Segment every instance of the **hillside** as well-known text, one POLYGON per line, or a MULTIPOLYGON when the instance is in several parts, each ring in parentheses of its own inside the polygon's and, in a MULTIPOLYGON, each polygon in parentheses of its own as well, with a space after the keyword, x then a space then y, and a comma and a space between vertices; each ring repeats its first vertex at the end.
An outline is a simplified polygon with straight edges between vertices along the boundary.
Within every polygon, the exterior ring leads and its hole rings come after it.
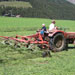
MULTIPOLYGON (((15 15, 19 14, 23 17, 36 17, 43 18, 58 19, 68 19, 75 20, 75 5, 71 3, 66 0, 19 0, 17 1, 30 2, 28 3, 32 5, 31 6, 27 8, 21 8, 23 7, 19 8, 14 8, 13 5, 11 9, 10 7, 5 8, 5 7, 0 8, 1 9, 0 13, 1 11, 1 15, 2 15, 6 13, 8 13, 10 12, 8 11, 12 9, 12 13, 15 15)), ((20 5, 22 5, 21 3, 20 5)))
POLYGON ((2 6, 9 7, 7 6, 12 7, 21 8, 19 7, 27 8, 32 7, 30 3, 29 2, 25 2, 19 1, 20 2, 16 1, 12 2, 11 1, 7 2, 8 1, 2 1, 4 2, 0 2, 0 6, 2 6))
MULTIPOLYGON (((75 5, 73 5, 65 0, 40 0, 42 1, 38 0, 34 0, 34 3, 32 2, 33 7, 39 9, 36 11, 40 11, 41 16, 43 13, 44 16, 52 19, 52 18, 61 19, 75 19, 74 12, 75 14, 75 5), (41 12, 40 10, 41 8, 41 12), (37 5, 36 6, 36 4, 37 4, 37 5)), ((43 17, 43 16, 42 15, 42 17, 43 17)))

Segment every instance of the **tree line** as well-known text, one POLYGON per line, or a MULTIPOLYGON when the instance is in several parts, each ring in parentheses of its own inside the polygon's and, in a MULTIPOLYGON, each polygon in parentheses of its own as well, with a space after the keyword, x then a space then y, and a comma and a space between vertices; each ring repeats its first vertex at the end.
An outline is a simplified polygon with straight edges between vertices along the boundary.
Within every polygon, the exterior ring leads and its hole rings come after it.
MULTIPOLYGON (((30 3, 32 6, 32 8, 21 8, 23 7, 18 8, 14 7, 10 7, 0 6, 0 15, 3 15, 11 12, 9 11, 12 11, 12 14, 17 15, 21 15, 23 17, 34 17, 43 18, 58 19, 70 19, 75 20, 75 5, 73 5, 69 3, 66 1, 64 2, 64 0, 62 0, 64 3, 62 3, 61 0, 54 0, 56 2, 53 2, 53 0, 16 0, 17 1, 21 1, 30 2, 30 3)), ((0 0, 1 1, 16 1, 14 0, 0 0)))

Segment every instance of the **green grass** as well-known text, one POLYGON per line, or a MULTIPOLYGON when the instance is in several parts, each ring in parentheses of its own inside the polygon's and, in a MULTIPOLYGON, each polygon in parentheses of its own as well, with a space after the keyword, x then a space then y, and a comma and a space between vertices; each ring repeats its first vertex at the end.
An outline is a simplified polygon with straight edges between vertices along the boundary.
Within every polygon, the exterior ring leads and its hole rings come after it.
MULTIPOLYGON (((43 58, 42 59, 41 54, 43 51, 41 51, 38 49, 32 52, 33 51, 27 50, 27 49, 23 47, 19 49, 20 48, 15 49, 15 48, 11 46, 5 45, 0 44, 0 75, 75 75, 75 49, 69 49, 69 51, 65 51, 56 53, 50 53, 52 54, 52 58, 46 57, 48 58, 43 58)), ((16 18, 0 17, 0 36, 16 36, 16 34, 21 35, 28 35, 36 33, 36 30, 40 28, 41 28, 41 24, 44 23, 45 23, 48 30, 49 25, 51 22, 51 20, 49 19, 33 18, 16 18)), ((56 26, 60 27, 69 28, 71 29, 66 31, 70 31, 74 32, 75 30, 75 21, 67 20, 56 20, 56 26)), ((73 48, 73 45, 72 46, 73 48)))
POLYGON ((2 1, 1 3, 0 1, 0 6, 2 6, 2 5, 6 7, 8 6, 11 7, 17 7, 17 8, 21 7, 26 8, 30 8, 28 7, 32 8, 31 4, 28 2, 18 1, 20 2, 16 1, 12 1, 6 2, 8 1, 2 1))

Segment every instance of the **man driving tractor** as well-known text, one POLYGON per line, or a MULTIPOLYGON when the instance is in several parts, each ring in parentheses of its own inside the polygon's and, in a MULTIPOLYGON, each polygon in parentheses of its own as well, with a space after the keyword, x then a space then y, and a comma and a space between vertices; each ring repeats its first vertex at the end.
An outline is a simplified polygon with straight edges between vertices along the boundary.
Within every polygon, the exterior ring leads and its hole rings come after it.
POLYGON ((55 20, 52 20, 52 22, 49 26, 49 31, 54 29, 55 27, 55 22, 56 24, 55 20))

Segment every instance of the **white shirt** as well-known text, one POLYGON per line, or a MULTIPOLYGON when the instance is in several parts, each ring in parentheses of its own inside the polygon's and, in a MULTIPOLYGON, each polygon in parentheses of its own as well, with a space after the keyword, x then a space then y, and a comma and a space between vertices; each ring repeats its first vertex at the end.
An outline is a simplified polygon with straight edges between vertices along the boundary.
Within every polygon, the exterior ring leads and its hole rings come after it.
POLYGON ((55 25, 56 24, 51 23, 49 26, 49 30, 50 30, 54 29, 55 25))

